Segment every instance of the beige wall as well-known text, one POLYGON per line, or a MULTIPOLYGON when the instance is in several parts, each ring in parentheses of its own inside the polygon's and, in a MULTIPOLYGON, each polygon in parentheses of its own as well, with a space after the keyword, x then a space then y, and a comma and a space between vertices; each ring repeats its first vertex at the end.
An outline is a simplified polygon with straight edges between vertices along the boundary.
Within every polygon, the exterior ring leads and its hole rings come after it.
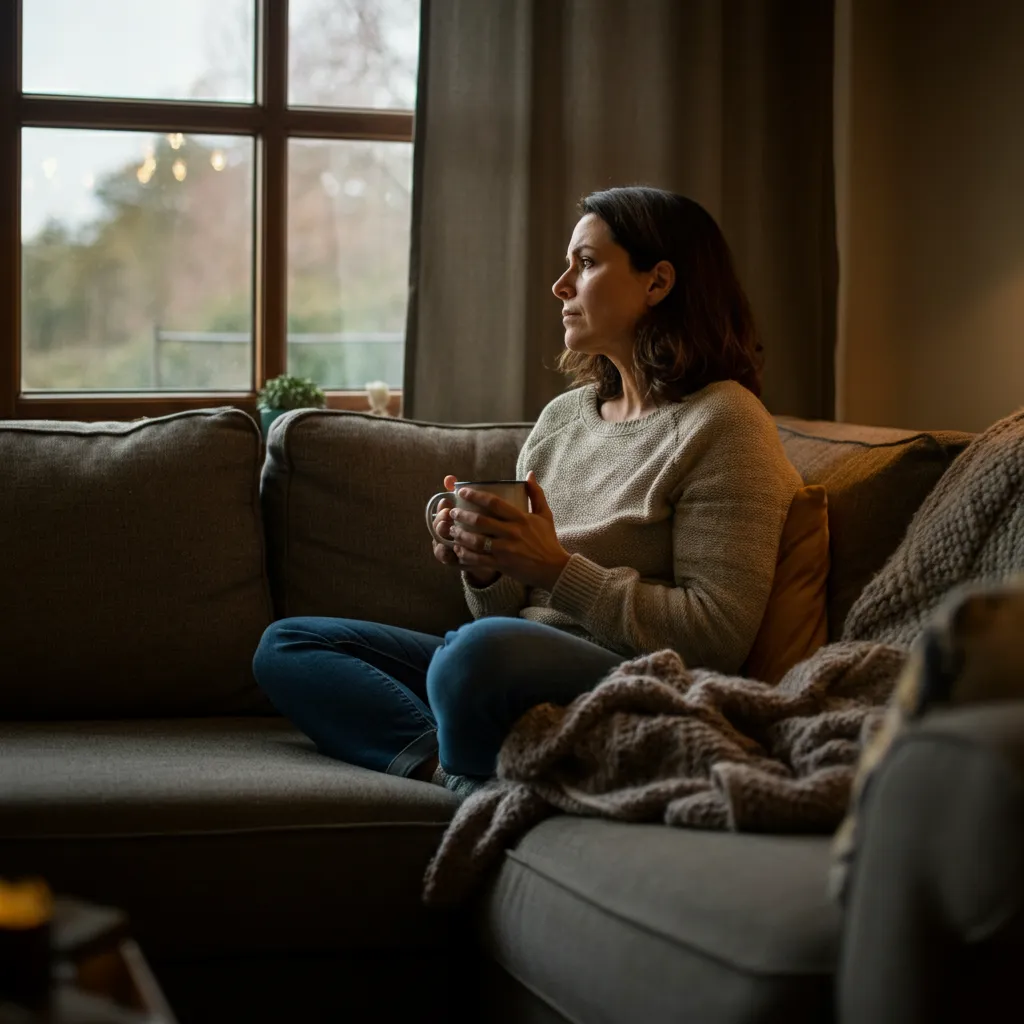
POLYGON ((844 421, 918 428, 942 427, 978 430, 1024 404, 1024 0, 839 0, 837 7, 836 152, 840 272, 837 418, 844 421))

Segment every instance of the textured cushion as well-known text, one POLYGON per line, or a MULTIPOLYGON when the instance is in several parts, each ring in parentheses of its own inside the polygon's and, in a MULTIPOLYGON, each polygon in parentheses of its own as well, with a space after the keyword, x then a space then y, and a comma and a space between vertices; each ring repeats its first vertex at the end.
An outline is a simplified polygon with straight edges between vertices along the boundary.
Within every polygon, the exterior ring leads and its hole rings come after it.
POLYGON ((444 788, 349 766, 316 753, 311 743, 278 717, 0 724, 0 863, 5 873, 41 873, 59 890, 125 908, 147 953, 201 955, 220 952, 389 947, 436 942, 440 923, 422 907, 419 896, 424 868, 458 800, 444 788))
POLYGON ((780 541, 776 570, 765 613, 747 661, 744 673, 748 677, 775 684, 794 665, 810 656, 827 641, 827 581, 830 563, 829 550, 827 493, 819 484, 800 488, 791 503, 780 541))
POLYGON ((324 615, 368 619, 439 635, 469 620, 458 571, 435 561, 424 519, 425 502, 443 487, 443 477, 450 473, 463 480, 512 477, 517 457, 530 425, 444 426, 337 411, 302 410, 289 413, 275 421, 268 440, 268 455, 262 478, 262 499, 267 528, 269 565, 277 616, 324 615))
POLYGON ((780 418, 776 421, 786 453, 807 484, 821 484, 827 489, 831 563, 828 585, 828 626, 830 639, 838 638, 853 601, 898 545, 915 511, 954 458, 972 438, 970 434, 914 432, 825 422, 780 418))
POLYGON ((825 894, 830 841, 825 837, 758 835, 703 831, 562 816, 547 820, 529 832, 507 856, 481 910, 485 944, 505 970, 569 1020, 656 1024, 670 1022, 830 1020, 830 979, 837 957, 840 915, 825 894))
POLYGON ((0 679, 0 717, 103 717, 230 713, 266 706, 251 675, 251 657, 270 615, 257 487, 261 456, 259 432, 252 419, 236 409, 188 412, 144 421, 100 423, 0 421, 0 679))

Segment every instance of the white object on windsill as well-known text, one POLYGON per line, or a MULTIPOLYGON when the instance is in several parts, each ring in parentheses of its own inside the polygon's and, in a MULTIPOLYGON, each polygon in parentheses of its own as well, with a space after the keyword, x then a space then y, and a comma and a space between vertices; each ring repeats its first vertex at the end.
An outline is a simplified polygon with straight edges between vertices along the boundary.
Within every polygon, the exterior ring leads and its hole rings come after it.
POLYGON ((388 386, 384 381, 371 381, 365 385, 369 403, 371 415, 384 416, 389 416, 387 409, 390 393, 388 386))

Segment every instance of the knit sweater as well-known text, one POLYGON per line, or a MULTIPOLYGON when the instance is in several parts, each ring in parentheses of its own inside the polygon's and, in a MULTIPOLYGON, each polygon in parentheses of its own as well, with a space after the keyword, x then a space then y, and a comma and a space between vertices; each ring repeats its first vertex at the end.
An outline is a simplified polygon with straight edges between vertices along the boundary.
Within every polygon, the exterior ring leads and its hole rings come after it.
POLYGON ((784 453, 773 419, 758 398, 734 381, 715 383, 639 419, 613 423, 602 419, 595 387, 589 385, 563 393, 545 407, 517 458, 518 479, 533 469, 552 509, 558 540, 571 556, 551 591, 529 587, 504 574, 488 587, 475 588, 464 575, 466 602, 473 616, 518 616, 578 634, 627 657, 672 648, 691 667, 701 666, 736 673, 747 658, 763 617, 774 575, 782 528, 791 502, 803 481, 784 453))

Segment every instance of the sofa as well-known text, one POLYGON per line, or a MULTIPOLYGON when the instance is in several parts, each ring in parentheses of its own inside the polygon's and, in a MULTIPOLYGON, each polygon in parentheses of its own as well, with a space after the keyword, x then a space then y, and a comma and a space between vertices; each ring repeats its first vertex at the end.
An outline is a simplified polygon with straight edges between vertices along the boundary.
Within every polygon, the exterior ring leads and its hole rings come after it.
MULTIPOLYGON (((704 832, 563 816, 544 821, 520 841, 470 906, 434 911, 420 901, 423 872, 458 802, 446 789, 330 761, 274 711, 253 682, 250 658, 265 626, 275 618, 309 613, 368 618, 439 634, 468 620, 457 573, 434 562, 421 510, 448 471, 463 478, 509 476, 530 424, 440 425, 328 410, 294 410, 275 421, 266 442, 247 413, 226 407, 116 423, 0 421, 0 877, 43 876, 56 891, 122 907, 181 1024, 221 1021, 451 1020, 541 1022, 933 1021, 1002 991, 1020 949, 1024 756, 1024 703, 932 714, 911 730, 880 774, 846 908, 826 897, 830 837, 704 832), (953 815, 960 846, 929 842, 927 810, 953 815), (1006 911, 988 931, 977 930, 980 905, 1006 911), (949 797, 948 779, 967 780, 949 797)), ((829 636, 837 637, 853 599, 895 548, 915 510, 971 436, 953 432, 911 432, 778 417, 777 426, 788 456, 806 480, 828 490, 831 561, 828 592, 829 636)))

